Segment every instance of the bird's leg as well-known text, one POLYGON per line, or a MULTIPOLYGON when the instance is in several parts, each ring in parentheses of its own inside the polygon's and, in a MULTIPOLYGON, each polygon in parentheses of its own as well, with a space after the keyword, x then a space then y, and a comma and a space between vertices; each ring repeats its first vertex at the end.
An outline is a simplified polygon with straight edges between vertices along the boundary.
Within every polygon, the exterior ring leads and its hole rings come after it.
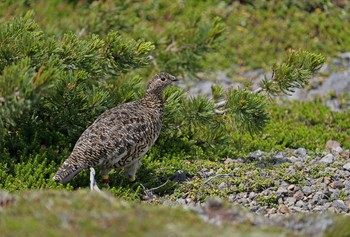
POLYGON ((124 168, 124 171, 128 178, 129 178, 130 182, 135 182, 136 180, 136 174, 137 170, 141 167, 142 164, 140 160, 138 160, 129 166, 124 168))
POLYGON ((95 173, 97 172, 95 172, 94 168, 90 167, 90 188, 91 190, 100 191, 100 190, 96 184, 95 177, 95 173))
POLYGON ((109 186, 109 171, 111 170, 105 167, 103 167, 102 170, 102 183, 105 185, 109 186))

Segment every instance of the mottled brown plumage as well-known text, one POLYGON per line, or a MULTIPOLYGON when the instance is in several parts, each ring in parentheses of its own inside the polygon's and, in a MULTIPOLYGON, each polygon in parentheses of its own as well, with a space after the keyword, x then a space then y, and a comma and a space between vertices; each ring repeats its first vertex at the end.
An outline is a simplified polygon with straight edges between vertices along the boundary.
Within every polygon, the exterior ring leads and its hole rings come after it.
POLYGON ((158 137, 160 133, 162 125, 164 102, 163 104, 162 93, 165 87, 178 79, 166 73, 158 73, 149 82, 145 96, 140 100, 124 104, 106 111, 98 117, 94 123, 86 129, 76 143, 72 153, 62 165, 54 176, 54 180, 61 183, 69 182, 75 175, 85 168, 101 165, 103 175, 107 175, 110 170, 114 168, 118 169, 123 168, 130 179, 134 181, 136 172, 141 164, 140 160, 154 143, 158 137))

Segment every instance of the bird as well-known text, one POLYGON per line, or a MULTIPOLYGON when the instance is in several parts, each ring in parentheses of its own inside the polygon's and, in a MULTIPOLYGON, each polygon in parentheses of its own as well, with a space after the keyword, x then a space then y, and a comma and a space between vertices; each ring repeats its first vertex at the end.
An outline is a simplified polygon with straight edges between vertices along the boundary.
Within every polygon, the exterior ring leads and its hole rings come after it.
POLYGON ((94 167, 100 166, 102 175, 102 183, 109 184, 109 172, 113 169, 124 169, 124 172, 131 182, 136 181, 136 173, 142 164, 141 159, 157 140, 161 130, 164 113, 164 108, 163 93, 164 89, 179 79, 166 72, 160 72, 153 76, 149 82, 144 96, 139 100, 122 104, 118 106, 105 111, 83 132, 77 141, 71 153, 59 168, 53 178, 56 182, 64 184, 70 181, 81 171, 86 168, 90 168, 90 173, 91 189, 97 189, 94 177, 95 173, 94 167))

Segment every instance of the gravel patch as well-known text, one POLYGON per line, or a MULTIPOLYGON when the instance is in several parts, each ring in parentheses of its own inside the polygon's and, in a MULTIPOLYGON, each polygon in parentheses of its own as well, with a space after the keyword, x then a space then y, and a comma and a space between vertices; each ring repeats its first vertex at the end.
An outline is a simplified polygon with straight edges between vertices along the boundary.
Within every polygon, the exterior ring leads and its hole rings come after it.
POLYGON ((278 226, 290 229, 307 236, 320 236, 333 222, 331 216, 335 214, 350 215, 350 163, 349 150, 341 148, 342 152, 327 146, 327 152, 323 152, 320 156, 301 148, 275 152, 267 152, 259 151, 253 152, 246 158, 235 159, 227 158, 222 164, 233 165, 232 173, 223 173, 222 167, 218 170, 205 168, 201 168, 197 174, 186 174, 181 171, 175 171, 172 181, 177 181, 181 185, 199 179, 203 188, 214 188, 228 194, 220 201, 202 201, 188 193, 179 198, 174 194, 164 197, 153 196, 152 200, 156 199, 165 205, 180 206, 192 210, 205 220, 219 225, 224 222, 235 223, 244 223, 248 221, 257 226, 278 226), (254 183, 254 170, 244 171, 244 179, 239 183, 234 182, 241 177, 239 172, 252 162, 260 169, 259 174, 272 180, 268 186, 255 190, 249 187, 254 183), (299 177, 299 179, 291 179, 287 181, 286 177, 299 177), (231 209, 223 208, 228 203, 231 209), (274 167, 267 170, 270 166, 274 167))

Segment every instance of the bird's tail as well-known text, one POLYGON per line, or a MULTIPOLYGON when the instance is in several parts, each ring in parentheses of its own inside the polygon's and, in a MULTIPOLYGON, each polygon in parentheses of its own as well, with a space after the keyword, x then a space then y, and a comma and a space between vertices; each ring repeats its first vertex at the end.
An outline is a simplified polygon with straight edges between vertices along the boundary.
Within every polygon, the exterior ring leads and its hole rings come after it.
POLYGON ((75 161, 75 159, 71 156, 67 158, 67 159, 60 167, 56 173, 53 178, 54 181, 64 184, 68 182, 77 174, 83 169, 87 167, 85 166, 84 166, 75 161))

